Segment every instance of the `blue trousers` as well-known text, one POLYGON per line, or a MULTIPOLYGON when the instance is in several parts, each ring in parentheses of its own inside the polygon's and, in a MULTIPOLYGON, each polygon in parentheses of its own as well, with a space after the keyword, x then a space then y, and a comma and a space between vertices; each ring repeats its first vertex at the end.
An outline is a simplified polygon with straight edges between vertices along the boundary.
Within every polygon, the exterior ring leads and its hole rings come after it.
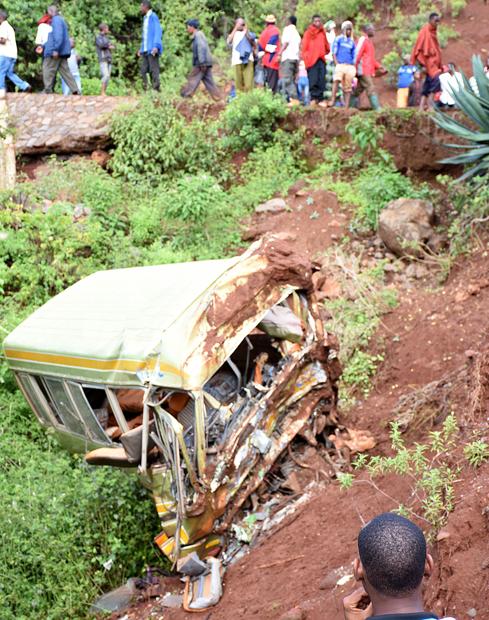
POLYGON ((16 59, 4 56, 0 56, 0 89, 5 89, 5 82, 7 77, 16 86, 21 90, 24 91, 29 88, 30 85, 25 81, 15 74, 14 70, 16 59))

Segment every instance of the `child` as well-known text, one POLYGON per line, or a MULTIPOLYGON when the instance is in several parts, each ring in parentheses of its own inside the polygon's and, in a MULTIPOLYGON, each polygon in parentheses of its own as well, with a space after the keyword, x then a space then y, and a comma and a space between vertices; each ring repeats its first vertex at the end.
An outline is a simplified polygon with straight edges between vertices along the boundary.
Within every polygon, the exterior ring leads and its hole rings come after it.
POLYGON ((408 106, 409 92, 409 88, 414 80, 414 75, 417 69, 416 66, 411 64, 409 55, 405 55, 403 58, 404 64, 399 68, 398 73, 397 108, 405 108, 408 106))
POLYGON ((299 98, 302 104, 306 106, 310 104, 309 82, 307 70, 305 64, 303 60, 299 61, 299 66, 297 76, 297 87, 299 98))
POLYGON ((434 566, 433 558, 427 552, 426 540, 421 529, 409 520, 394 513, 384 513, 374 518, 361 529, 358 538, 359 558, 355 559, 353 566, 354 577, 364 585, 343 600, 345 620, 382 620, 437 620, 437 616, 424 610, 422 592, 422 578, 430 576, 434 566))
POLYGON ((423 86, 423 78, 421 70, 417 70, 414 74, 414 80, 410 85, 408 89, 409 93, 408 98, 408 107, 419 107, 421 99, 423 86))

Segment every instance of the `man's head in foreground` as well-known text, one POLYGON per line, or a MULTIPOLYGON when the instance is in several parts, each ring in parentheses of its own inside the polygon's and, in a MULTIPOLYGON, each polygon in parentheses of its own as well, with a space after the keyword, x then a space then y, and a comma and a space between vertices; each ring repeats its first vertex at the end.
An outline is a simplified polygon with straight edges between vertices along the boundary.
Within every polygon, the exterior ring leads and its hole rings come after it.
POLYGON ((423 612, 422 589, 423 576, 429 576, 433 568, 433 559, 427 552, 426 541, 421 529, 409 520, 393 513, 385 513, 376 517, 363 527, 358 536, 359 557, 354 561, 354 574, 356 579, 362 582, 372 604, 373 615, 412 613, 423 612))

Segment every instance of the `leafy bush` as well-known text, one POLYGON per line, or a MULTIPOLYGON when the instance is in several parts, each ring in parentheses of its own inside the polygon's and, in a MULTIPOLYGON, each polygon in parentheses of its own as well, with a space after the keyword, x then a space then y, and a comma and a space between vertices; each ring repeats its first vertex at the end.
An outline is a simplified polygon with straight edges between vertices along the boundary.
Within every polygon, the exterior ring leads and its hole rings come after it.
POLYGON ((448 234, 450 245, 450 254, 454 257, 470 251, 473 241, 478 239, 479 232, 487 227, 489 215, 489 184, 480 181, 476 178, 470 179, 464 183, 460 183, 447 176, 439 176, 437 180, 444 185, 444 193, 449 196, 452 209, 452 218, 448 230, 448 234))
MULTIPOLYGON (((2 524, 0 539, 0 559, 2 567, 2 582, 0 588, 0 603, 4 620, 26 620, 32 617, 58 619, 86 617, 88 607, 102 590, 118 586, 130 576, 139 575, 146 563, 154 563, 156 557, 148 542, 159 531, 152 502, 135 477, 107 468, 88 468, 80 458, 74 459, 59 449, 49 440, 39 445, 26 437, 14 434, 9 425, 8 404, 2 400, 0 407, 1 430, 0 438, 0 517, 2 524)), ((9 398, 19 410, 23 408, 18 398, 9 398)), ((35 424, 30 418, 24 424, 35 424)))
POLYGON ((288 135, 281 132, 275 132, 275 142, 271 145, 265 145, 252 152, 239 171, 244 184, 237 184, 230 189, 230 198, 231 204, 235 205, 235 209, 241 209, 243 214, 257 206, 261 202, 265 201, 278 193, 285 194, 289 188, 298 178, 302 169, 302 164, 296 143, 297 137, 288 135))
POLYGON ((393 456, 368 456, 364 454, 359 455, 353 464, 356 470, 365 470, 368 477, 363 479, 356 479, 354 474, 343 474, 340 478, 341 488, 348 489, 354 484, 368 484, 376 491, 389 498, 397 505, 396 512, 405 516, 414 517, 423 521, 430 527, 429 539, 433 540, 441 527, 445 524, 449 514, 454 509, 454 484, 461 469, 452 466, 452 453, 455 448, 458 429, 457 422, 453 414, 446 417, 441 431, 432 431, 428 442, 421 444, 417 443, 411 448, 406 447, 397 423, 392 423, 390 434, 393 456), (405 477, 409 482, 411 491, 408 504, 403 504, 380 488, 374 480, 385 473, 405 477))
POLYGON ((274 95, 267 89, 255 89, 249 92, 241 94, 233 100, 226 108, 223 115, 223 127, 225 134, 223 141, 224 145, 232 150, 237 151, 255 148, 272 139, 278 124, 287 114, 287 107, 282 97, 274 95))
POLYGON ((211 124, 196 120, 190 122, 178 111, 173 102, 162 97, 146 96, 136 109, 126 114, 122 113, 113 117, 111 135, 116 145, 111 162, 111 167, 115 174, 133 182, 144 181, 155 185, 161 182, 162 178, 168 178, 173 175, 193 173, 204 171, 225 172, 225 160, 216 143, 215 127, 211 124))

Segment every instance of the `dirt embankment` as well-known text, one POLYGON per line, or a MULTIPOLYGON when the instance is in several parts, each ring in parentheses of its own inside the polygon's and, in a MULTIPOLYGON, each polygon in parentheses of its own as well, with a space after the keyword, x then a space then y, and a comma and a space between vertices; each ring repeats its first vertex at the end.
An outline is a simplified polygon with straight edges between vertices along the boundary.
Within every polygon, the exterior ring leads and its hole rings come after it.
MULTIPOLYGON (((405 435, 408 445, 425 439, 429 430, 439 428, 444 412, 454 411, 460 424, 456 459, 463 464, 462 445, 477 428, 487 440, 487 417, 489 409, 489 358, 485 352, 489 343, 489 328, 483 319, 489 308, 488 253, 482 249, 469 259, 460 260, 443 286, 437 285, 436 270, 419 284, 408 279, 396 284, 399 290, 399 304, 383 321, 373 348, 382 348, 384 358, 369 397, 345 415, 342 421, 350 427, 369 430, 377 439, 377 454, 389 454, 390 446, 387 429, 400 398, 433 382, 441 382, 434 399, 428 402, 421 424, 408 422, 405 435)), ((354 587, 350 565, 356 553, 356 538, 361 524, 380 512, 395 509, 396 503, 366 485, 358 484, 348 491, 342 491, 336 482, 320 479, 309 500, 226 572, 223 598, 218 606, 203 616, 208 620, 268 618, 278 620, 291 609, 298 607, 306 620, 337 620, 341 615, 341 598, 354 587)), ((436 569, 426 588, 426 604, 435 613, 468 619, 467 611, 475 610, 477 618, 488 619, 487 602, 489 598, 489 550, 487 543, 489 524, 489 467, 487 463, 476 471, 465 464, 455 488, 455 508, 443 530, 443 538, 432 546, 436 569)), ((268 230, 289 232, 295 235, 295 243, 310 255, 335 244, 347 230, 348 214, 342 211, 334 195, 328 192, 304 192, 298 184, 287 197, 288 211, 255 217, 251 236, 263 234, 268 230)), ((150 613, 173 620, 189 620, 194 616, 179 610, 162 609, 155 600, 125 612, 131 620, 151 618, 150 613)), ((378 479, 379 488, 404 503, 412 492, 407 479, 389 476, 378 479)), ((177 591, 182 585, 175 579, 166 585, 177 591)))

